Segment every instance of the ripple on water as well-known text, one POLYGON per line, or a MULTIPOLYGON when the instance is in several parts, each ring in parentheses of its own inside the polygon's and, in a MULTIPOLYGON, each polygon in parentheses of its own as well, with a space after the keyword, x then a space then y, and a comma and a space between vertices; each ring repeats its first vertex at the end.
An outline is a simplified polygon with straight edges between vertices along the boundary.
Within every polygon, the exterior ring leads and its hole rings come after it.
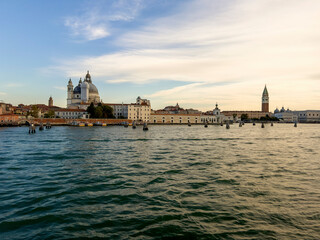
POLYGON ((148 133, 119 127, 93 128, 83 128, 57 127, 31 136, 27 134, 27 128, 2 128, 0 137, 7 140, 0 147, 0 239, 72 239, 91 238, 114 239, 320 239, 319 228, 320 170, 318 162, 320 158, 320 150, 315 140, 320 138, 315 134, 318 130, 318 125, 302 125, 293 129, 291 125, 280 124, 275 128, 258 129, 246 124, 243 128, 232 128, 228 131, 218 126, 213 126, 206 129, 201 126, 150 126, 148 133))

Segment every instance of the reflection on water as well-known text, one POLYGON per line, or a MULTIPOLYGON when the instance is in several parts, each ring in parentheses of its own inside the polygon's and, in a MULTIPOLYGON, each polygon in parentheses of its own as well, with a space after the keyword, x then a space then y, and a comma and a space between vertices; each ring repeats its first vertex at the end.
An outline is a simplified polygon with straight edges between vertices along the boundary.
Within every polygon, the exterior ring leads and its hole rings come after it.
POLYGON ((320 179, 319 158, 320 125, 300 125, 294 129, 293 125, 277 124, 263 128, 247 124, 241 128, 234 124, 229 130, 219 126, 210 126, 206 129, 202 126, 150 126, 149 131, 143 131, 139 128, 105 127, 80 128, 72 127, 57 127, 32 135, 27 134, 27 128, 0 128, 0 239, 78 238, 82 237, 128 239, 154 238, 247 239, 319 239, 320 179))

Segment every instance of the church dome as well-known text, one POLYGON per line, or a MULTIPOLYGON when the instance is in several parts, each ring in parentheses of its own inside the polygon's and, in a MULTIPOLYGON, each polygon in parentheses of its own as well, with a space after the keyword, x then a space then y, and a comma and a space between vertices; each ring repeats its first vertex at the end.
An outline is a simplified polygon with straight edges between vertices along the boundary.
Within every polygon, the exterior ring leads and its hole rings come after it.
POLYGON ((98 94, 98 91, 95 85, 91 83, 89 83, 89 93, 94 93, 98 94))
POLYGON ((275 113, 279 113, 280 112, 278 108, 276 108, 274 112, 275 113))

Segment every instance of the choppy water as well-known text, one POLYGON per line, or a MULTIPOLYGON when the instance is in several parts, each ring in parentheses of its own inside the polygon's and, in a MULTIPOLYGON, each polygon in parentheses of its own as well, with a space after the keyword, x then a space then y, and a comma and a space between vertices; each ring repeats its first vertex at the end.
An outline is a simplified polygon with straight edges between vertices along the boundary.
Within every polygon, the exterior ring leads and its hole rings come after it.
POLYGON ((241 128, 235 125, 229 130, 219 126, 210 126, 206 129, 202 126, 150 126, 149 131, 143 132, 141 128, 105 127, 80 128, 72 127, 56 127, 31 135, 27 134, 27 128, 0 128, 0 239, 54 239, 89 238, 126 239, 305 239, 320 239, 320 125, 300 125, 295 129, 292 124, 277 124, 273 127, 261 128, 247 124, 241 128))

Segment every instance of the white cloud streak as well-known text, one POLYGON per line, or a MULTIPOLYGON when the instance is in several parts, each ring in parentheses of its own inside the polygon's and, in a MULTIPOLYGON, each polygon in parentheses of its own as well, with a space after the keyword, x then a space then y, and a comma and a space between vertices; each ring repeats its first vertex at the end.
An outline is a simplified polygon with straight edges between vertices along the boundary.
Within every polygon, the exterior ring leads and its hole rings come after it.
POLYGON ((236 108, 240 100, 244 108, 260 108, 260 95, 265 83, 274 90, 271 95, 276 92, 281 95, 277 100, 284 102, 294 101, 297 95, 310 101, 310 106, 314 99, 320 97, 313 90, 315 86, 320 86, 319 70, 320 38, 320 4, 319 0, 292 0, 288 2, 276 0, 237 0, 226 3, 221 1, 197 0, 185 5, 183 9, 174 15, 152 21, 144 27, 138 30, 133 30, 117 38, 117 43, 127 50, 112 54, 107 54, 95 57, 83 57, 75 61, 64 60, 57 68, 66 72, 66 75, 80 75, 84 69, 90 68, 95 75, 105 77, 108 82, 117 83, 126 82, 145 83, 159 79, 173 80, 200 84, 180 91, 179 88, 153 93, 152 97, 166 96, 168 101, 172 92, 172 97, 182 99, 187 103, 217 101, 221 100, 227 108, 236 108), (230 82, 235 84, 217 86, 211 85, 220 82, 230 82), (256 101, 256 105, 252 106, 251 101, 256 101))
POLYGON ((129 21, 133 20, 138 13, 141 7, 142 7, 141 0, 121 0, 113 2, 109 1, 103 1, 105 2, 98 1, 90 2, 81 12, 80 16, 69 16, 64 19, 64 24, 70 31, 72 36, 76 39, 82 41, 90 41, 99 39, 107 37, 111 34, 110 23, 116 21, 129 21))
POLYGON ((67 91, 67 88, 62 86, 54 86, 55 89, 63 91, 67 91))
POLYGON ((12 88, 22 87, 25 85, 21 83, 8 83, 4 85, 7 86, 5 87, 12 88))

